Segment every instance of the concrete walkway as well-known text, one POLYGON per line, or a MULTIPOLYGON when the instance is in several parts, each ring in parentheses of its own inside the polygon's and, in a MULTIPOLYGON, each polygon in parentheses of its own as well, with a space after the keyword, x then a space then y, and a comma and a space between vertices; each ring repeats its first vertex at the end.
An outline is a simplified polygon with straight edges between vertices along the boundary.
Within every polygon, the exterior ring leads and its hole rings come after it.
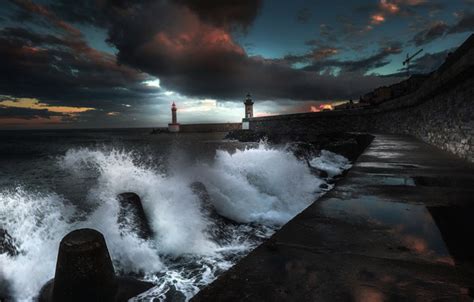
POLYGON ((316 202, 288 223, 269 240, 260 246, 217 280, 198 294, 192 301, 414 301, 472 301, 474 294, 474 166, 410 137, 390 135, 377 135, 373 142, 361 156, 345 178, 338 183, 335 189, 316 202))

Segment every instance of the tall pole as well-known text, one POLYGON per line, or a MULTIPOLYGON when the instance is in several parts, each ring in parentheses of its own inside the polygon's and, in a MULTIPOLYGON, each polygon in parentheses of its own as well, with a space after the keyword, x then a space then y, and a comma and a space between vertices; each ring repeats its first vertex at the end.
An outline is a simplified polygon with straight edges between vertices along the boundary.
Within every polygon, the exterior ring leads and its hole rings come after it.
POLYGON ((423 51, 423 49, 421 49, 416 52, 416 53, 411 56, 407 53, 406 59, 407 60, 403 61, 403 65, 406 65, 407 75, 408 78, 410 75, 409 68, 410 68, 409 66, 412 59, 423 51))

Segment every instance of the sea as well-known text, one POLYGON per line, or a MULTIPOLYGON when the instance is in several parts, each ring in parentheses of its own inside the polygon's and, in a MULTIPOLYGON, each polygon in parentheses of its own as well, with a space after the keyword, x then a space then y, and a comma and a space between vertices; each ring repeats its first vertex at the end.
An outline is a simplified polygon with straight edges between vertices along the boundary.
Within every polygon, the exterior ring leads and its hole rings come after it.
POLYGON ((13 301, 34 301, 43 285, 54 276, 59 243, 65 235, 75 229, 86 228, 96 229, 104 235, 117 274, 153 282, 156 286, 131 301, 188 301, 202 288, 217 278, 296 215, 333 187, 331 179, 350 167, 349 161, 340 155, 324 151, 307 160, 297 158, 288 145, 272 145, 263 140, 257 143, 244 143, 224 139, 226 133, 208 133, 150 134, 150 129, 109 129, 105 130, 58 130, 0 131, 0 229, 6 230, 12 238, 18 254, 0 254, 0 297, 8 297, 13 301), (117 223, 120 206, 116 196, 124 192, 133 192, 139 195, 153 234, 151 239, 142 239, 133 228, 117 223), (312 167, 327 171, 330 177, 322 178, 313 173, 312 167))

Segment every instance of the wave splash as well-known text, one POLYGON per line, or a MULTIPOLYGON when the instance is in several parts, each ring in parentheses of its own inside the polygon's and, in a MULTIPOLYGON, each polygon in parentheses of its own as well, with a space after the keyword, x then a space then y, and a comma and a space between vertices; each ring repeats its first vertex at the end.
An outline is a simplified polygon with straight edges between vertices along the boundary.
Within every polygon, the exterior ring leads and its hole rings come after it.
MULTIPOLYGON (((154 166, 137 153, 114 149, 96 149, 80 148, 68 150, 58 161, 58 166, 78 178, 88 177, 94 179, 94 184, 87 189, 87 198, 83 201, 88 211, 81 210, 57 193, 29 191, 21 187, 0 191, 0 227, 6 230, 15 240, 20 254, 14 257, 0 253, 0 280, 7 280, 10 285, 11 294, 17 301, 29 301, 34 299, 43 284, 53 276, 59 243, 62 237, 72 230, 85 227, 97 229, 104 234, 116 269, 120 273, 134 273, 158 285, 140 298, 154 297, 163 300, 171 291, 188 300, 203 286, 209 283, 271 234, 324 193, 319 187, 326 181, 311 174, 309 164, 298 159, 286 148, 272 148, 262 142, 258 147, 230 152, 218 149, 213 163, 195 163, 185 167, 177 167, 176 161, 169 161, 169 167, 154 166), (119 210, 117 195, 127 191, 135 192, 141 197, 143 206, 155 235, 152 240, 143 240, 133 233, 120 230, 117 221, 119 210), (201 195, 196 188, 196 184, 201 185, 201 195)), ((342 171, 349 167, 347 160, 330 153, 322 153, 322 157, 312 159, 309 163, 329 172, 342 171)))

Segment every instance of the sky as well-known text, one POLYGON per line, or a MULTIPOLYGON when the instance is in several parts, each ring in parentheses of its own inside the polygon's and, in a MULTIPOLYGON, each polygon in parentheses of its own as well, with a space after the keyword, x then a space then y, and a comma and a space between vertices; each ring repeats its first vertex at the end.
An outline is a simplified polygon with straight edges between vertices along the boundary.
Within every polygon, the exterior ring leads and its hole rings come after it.
POLYGON ((474 0, 367 0, 361 1, 279 0, 68 0, 0 0, 0 129, 136 127, 161 127, 170 122, 172 101, 177 104, 179 123, 239 122, 244 114, 243 99, 250 92, 255 102, 254 111, 257 116, 311 111, 323 104, 355 99, 375 88, 398 82, 406 78, 406 72, 402 63, 407 55, 423 49, 412 61, 410 68, 411 73, 429 73, 441 65, 447 56, 474 32, 474 0))

